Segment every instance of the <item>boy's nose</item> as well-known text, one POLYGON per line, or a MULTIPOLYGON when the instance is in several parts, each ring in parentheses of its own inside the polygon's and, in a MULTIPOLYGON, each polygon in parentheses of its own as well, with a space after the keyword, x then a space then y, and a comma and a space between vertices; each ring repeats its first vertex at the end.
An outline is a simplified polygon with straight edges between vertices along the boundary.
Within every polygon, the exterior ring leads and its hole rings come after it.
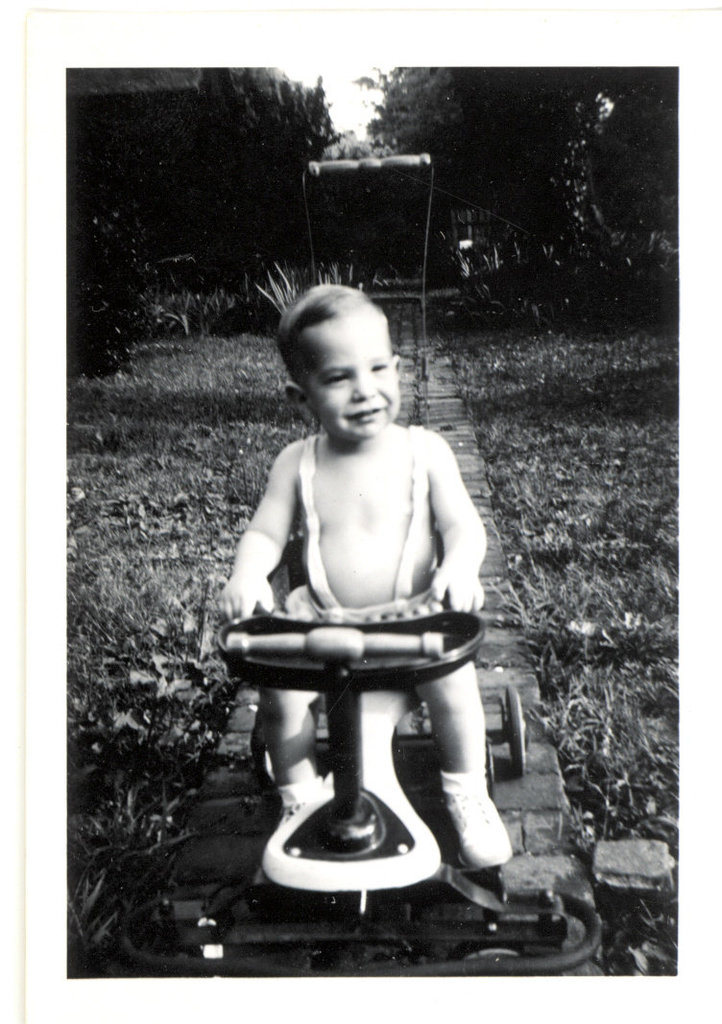
POLYGON ((357 400, 366 398, 375 392, 375 383, 371 374, 360 374, 356 377, 354 389, 354 396, 357 400))

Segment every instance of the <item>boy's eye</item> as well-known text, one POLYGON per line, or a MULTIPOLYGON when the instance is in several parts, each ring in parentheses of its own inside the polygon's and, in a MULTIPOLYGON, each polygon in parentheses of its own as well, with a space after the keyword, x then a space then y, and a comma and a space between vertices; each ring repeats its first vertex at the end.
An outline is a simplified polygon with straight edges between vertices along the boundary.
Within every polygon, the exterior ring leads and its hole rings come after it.
POLYGON ((380 363, 373 366, 373 372, 383 372, 388 370, 390 364, 387 362, 383 362, 385 363, 380 363))

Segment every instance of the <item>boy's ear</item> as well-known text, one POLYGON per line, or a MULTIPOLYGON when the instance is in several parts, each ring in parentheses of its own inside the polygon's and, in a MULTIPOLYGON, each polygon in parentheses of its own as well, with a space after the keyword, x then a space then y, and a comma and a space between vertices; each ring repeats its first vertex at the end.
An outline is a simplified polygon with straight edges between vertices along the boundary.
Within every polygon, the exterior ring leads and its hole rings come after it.
POLYGON ((301 387, 296 383, 292 381, 288 381, 285 387, 286 397, 293 406, 300 410, 307 409, 307 396, 301 387))

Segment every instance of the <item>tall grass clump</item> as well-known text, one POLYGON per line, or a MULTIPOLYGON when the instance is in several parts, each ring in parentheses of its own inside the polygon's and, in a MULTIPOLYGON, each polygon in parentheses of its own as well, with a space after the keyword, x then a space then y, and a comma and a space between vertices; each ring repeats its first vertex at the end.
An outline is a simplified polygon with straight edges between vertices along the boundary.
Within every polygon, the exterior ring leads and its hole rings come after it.
MULTIPOLYGON (((677 345, 672 336, 543 333, 531 335, 509 331, 470 333, 447 343, 488 469, 496 522, 504 542, 512 591, 512 609, 525 632, 534 657, 542 699, 539 714, 558 748, 579 847, 589 852, 600 839, 643 837, 665 840, 675 856, 678 849, 677 509, 678 505, 677 384, 677 345)), ((674 953, 665 951, 656 950, 667 969, 674 953)))
POLYGON ((68 398, 68 793, 69 977, 103 975, 112 963, 120 923, 127 908, 158 892, 184 833, 185 808, 201 781, 225 723, 233 696, 224 670, 214 653, 217 593, 231 563, 236 542, 260 498, 271 461, 298 430, 288 406, 277 399, 284 375, 269 338, 244 335, 231 339, 172 339, 138 347, 127 370, 98 379, 80 378, 70 383, 68 398))
POLYGON ((323 264, 316 268, 315 275, 307 268, 274 262, 273 269, 267 270, 265 284, 256 283, 257 290, 270 304, 279 316, 304 291, 317 284, 342 284, 354 287, 354 264, 343 266, 338 263, 323 264))

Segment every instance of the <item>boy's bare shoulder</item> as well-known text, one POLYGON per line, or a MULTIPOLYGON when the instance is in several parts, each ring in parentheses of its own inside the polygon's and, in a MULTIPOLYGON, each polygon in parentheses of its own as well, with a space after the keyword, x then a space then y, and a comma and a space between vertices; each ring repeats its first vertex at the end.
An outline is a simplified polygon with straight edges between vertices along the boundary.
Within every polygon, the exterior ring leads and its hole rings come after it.
POLYGON ((447 440, 432 430, 424 429, 423 433, 426 464, 430 482, 439 487, 456 487, 461 479, 459 466, 454 452, 447 440))
POLYGON ((427 458, 432 465, 434 462, 447 463, 451 460, 455 462, 455 456, 451 447, 447 441, 438 433, 429 429, 423 428, 422 433, 427 458))
POLYGON ((294 480, 298 472, 305 441, 303 438, 292 442, 280 451, 271 468, 270 476, 273 480, 286 477, 290 480, 294 480))
POLYGON ((284 465, 299 463, 306 441, 305 437, 292 442, 282 449, 276 458, 275 465, 279 464, 284 465))

